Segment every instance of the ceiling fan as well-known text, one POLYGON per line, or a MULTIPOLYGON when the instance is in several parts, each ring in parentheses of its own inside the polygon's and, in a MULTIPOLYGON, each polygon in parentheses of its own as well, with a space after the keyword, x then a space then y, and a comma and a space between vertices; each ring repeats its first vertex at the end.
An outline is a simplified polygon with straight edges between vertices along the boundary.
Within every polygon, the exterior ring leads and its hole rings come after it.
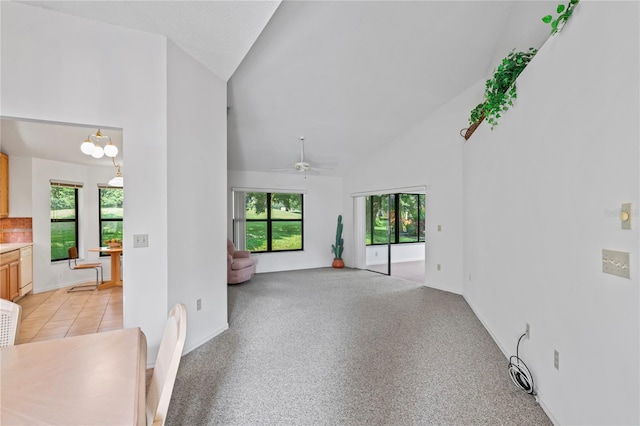
POLYGON ((293 168, 275 169, 271 169, 274 171, 280 171, 291 172, 296 173, 297 172, 306 174, 307 173, 317 174, 319 170, 331 170, 331 169, 312 167, 310 163, 304 160, 304 143, 305 137, 303 136, 299 136, 300 144, 300 161, 294 163, 293 168))

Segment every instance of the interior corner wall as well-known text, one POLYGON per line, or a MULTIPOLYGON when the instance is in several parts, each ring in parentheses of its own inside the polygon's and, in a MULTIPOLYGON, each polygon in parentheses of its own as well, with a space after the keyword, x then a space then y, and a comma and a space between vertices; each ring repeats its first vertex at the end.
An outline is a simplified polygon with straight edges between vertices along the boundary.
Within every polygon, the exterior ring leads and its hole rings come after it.
POLYGON ((465 275, 473 279, 464 286, 464 296, 506 354, 515 354, 517 340, 530 323, 531 337, 523 340, 518 353, 532 371, 540 402, 556 424, 627 425, 640 423, 639 406, 639 283, 640 190, 639 77, 639 4, 635 2, 580 2, 563 31, 550 38, 517 80, 517 104, 500 118, 500 123, 493 131, 483 122, 464 148, 465 275), (630 252, 630 279, 602 273, 602 248, 630 252), (632 230, 623 230, 618 215, 622 203, 633 203, 632 230), (559 352, 559 369, 554 368, 554 349, 559 352))
POLYGON ((30 183, 30 192, 33 196, 29 204, 32 205, 33 243, 33 292, 39 293, 95 280, 95 271, 91 269, 82 271, 71 271, 66 261, 51 262, 51 228, 50 179, 83 183, 84 187, 78 190, 78 204, 80 220, 78 222, 78 255, 84 261, 103 263, 103 275, 106 280, 110 279, 111 273, 109 257, 100 257, 98 253, 86 251, 92 247, 102 246, 99 240, 99 215, 98 184, 106 182, 113 177, 113 167, 94 167, 36 158, 30 158, 32 175, 23 178, 30 183))
POLYGON ((354 265, 353 202, 350 194, 372 191, 423 186, 427 187, 426 198, 425 285, 458 294, 462 293, 463 266, 462 255, 463 236, 462 169, 462 147, 465 141, 459 134, 459 129, 466 126, 468 105, 477 104, 477 94, 472 90, 467 90, 446 104, 437 111, 410 129, 404 129, 395 139, 388 141, 384 148, 372 155, 364 154, 360 162, 351 166, 351 171, 344 179, 344 211, 343 218, 345 233, 345 263, 349 266, 354 265))
POLYGON ((343 212, 343 206, 341 196, 343 178, 310 175, 305 178, 302 174, 296 174, 229 171, 228 176, 228 191, 227 195, 228 215, 228 238, 232 240, 233 215, 232 208, 232 187, 298 190, 307 191, 304 197, 304 243, 304 250, 278 253, 257 253, 253 255, 257 260, 256 273, 306 269, 331 266, 333 258, 331 251, 331 245, 335 240, 337 216, 343 212))
MULTIPOLYGON (((149 360, 155 359, 166 321, 168 285, 167 278, 167 263, 178 261, 167 257, 167 119, 166 38, 159 36, 54 12, 23 4, 3 1, 1 5, 1 115, 14 117, 123 128, 125 150, 123 173, 125 178, 124 197, 124 294, 124 327, 141 327, 147 338, 149 360), (149 234, 149 248, 133 249, 133 234, 149 234)), ((36 247, 41 253, 46 248, 36 247)))
POLYGON ((187 340, 185 344, 185 353, 227 329, 226 226, 227 217, 226 200, 227 185, 226 134, 226 83, 182 50, 172 42, 168 42, 167 64, 168 136, 168 220, 170 224, 168 235, 168 255, 171 260, 168 266, 169 286, 168 301, 169 309, 177 303, 184 303, 187 308, 187 340), (201 310, 197 309, 197 301, 201 300, 201 310))

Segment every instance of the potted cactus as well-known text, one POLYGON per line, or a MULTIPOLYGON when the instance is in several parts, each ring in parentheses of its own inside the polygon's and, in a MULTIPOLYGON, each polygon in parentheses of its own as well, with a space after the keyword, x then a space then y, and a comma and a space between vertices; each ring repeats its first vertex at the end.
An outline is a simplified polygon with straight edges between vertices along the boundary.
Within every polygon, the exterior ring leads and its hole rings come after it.
POLYGON ((342 258, 343 248, 344 250, 344 241, 342 237, 343 224, 342 223, 342 215, 338 215, 337 225, 336 236, 335 244, 332 244, 331 249, 334 255, 334 259, 332 265, 333 268, 344 268, 344 262, 342 258))

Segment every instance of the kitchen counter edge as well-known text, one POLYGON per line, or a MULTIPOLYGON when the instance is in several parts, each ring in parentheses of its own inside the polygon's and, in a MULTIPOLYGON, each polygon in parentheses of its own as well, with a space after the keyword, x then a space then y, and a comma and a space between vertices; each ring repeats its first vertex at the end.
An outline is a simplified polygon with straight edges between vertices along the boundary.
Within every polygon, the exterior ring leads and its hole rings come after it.
POLYGON ((24 247, 32 246, 34 244, 31 242, 27 243, 8 243, 0 244, 0 254, 6 253, 12 251, 20 249, 24 247))

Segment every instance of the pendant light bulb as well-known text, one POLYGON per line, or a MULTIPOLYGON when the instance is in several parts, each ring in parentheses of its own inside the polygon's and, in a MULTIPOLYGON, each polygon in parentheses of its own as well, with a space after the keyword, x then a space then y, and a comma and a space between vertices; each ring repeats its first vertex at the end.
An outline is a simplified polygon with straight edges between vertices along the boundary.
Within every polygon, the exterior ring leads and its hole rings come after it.
POLYGON ((91 154, 91 156, 97 159, 103 157, 104 153, 104 152, 103 148, 96 144, 94 147, 93 151, 91 154))
POLYGON ((118 148, 109 141, 107 145, 104 148, 104 154, 109 157, 116 157, 116 156, 118 153, 118 148))
POLYGON ((87 137, 87 139, 82 143, 80 148, 83 153, 87 155, 91 155, 93 151, 95 146, 93 142, 91 141, 89 137, 87 137))

